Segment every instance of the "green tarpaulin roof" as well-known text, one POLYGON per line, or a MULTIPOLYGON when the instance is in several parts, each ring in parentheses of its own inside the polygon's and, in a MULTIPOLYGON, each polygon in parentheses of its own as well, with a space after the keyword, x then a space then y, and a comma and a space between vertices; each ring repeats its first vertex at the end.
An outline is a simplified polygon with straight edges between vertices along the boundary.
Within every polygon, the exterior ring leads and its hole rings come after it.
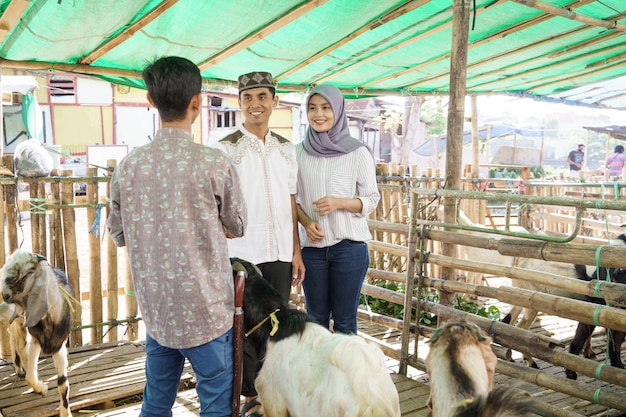
MULTIPOLYGON (((284 0, 0 0, 0 65, 41 71, 52 69, 100 76, 121 84, 142 85, 137 73, 150 61, 164 55, 185 56, 200 65, 209 89, 218 90, 234 85, 239 74, 253 70, 271 71, 278 80, 280 90, 305 90, 321 82, 333 83, 354 96, 400 94, 444 95, 449 93, 450 54, 453 22, 453 0, 318 0, 314 1, 284 0)), ((626 0, 476 0, 470 19, 467 77, 467 94, 513 94, 567 102, 572 101, 609 108, 626 108, 626 86, 576 90, 576 97, 569 97, 568 91, 626 75, 626 0)))

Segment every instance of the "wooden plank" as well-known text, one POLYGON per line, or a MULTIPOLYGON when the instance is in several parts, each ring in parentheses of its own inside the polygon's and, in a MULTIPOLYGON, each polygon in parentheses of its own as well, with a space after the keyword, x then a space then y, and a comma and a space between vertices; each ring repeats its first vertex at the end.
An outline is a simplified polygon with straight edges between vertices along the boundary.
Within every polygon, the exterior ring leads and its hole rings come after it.
MULTIPOLYGON (((145 382, 145 352, 143 344, 113 343, 94 347, 85 346, 71 349, 69 359, 70 403, 72 410, 76 410, 94 406, 111 404, 115 400, 131 397, 142 393, 145 382)), ((39 366, 40 378, 48 383, 48 393, 44 396, 34 393, 24 380, 15 375, 12 365, 0 365, 0 388, 2 392, 0 399, 0 409, 3 417, 21 417, 50 416, 58 414, 59 397, 56 387, 56 376, 51 357, 45 357, 40 360, 39 366)), ((193 377, 190 366, 188 362, 181 378, 181 387, 187 387, 193 377)))

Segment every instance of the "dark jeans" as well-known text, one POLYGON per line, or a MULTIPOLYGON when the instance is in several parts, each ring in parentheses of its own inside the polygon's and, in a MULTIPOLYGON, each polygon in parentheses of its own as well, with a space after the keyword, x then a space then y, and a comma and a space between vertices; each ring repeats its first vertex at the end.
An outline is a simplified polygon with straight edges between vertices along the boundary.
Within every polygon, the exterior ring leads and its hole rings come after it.
POLYGON ((303 286, 308 314, 324 327, 329 328, 330 318, 334 321, 333 330, 338 333, 351 334, 357 334, 357 313, 361 289, 369 264, 369 256, 367 244, 363 242, 348 240, 344 240, 334 245, 324 248, 307 247, 302 249, 302 256, 306 269, 306 275, 303 286))
POLYGON ((142 407, 140 417, 164 417, 173 415, 171 409, 175 401, 179 386, 185 358, 189 360, 195 373, 197 382, 196 389, 200 402, 200 416, 214 416, 218 417, 231 416, 232 412, 233 358, 233 333, 231 328, 225 334, 210 342, 200 346, 188 349, 175 349, 164 347, 146 334, 146 382, 142 407))

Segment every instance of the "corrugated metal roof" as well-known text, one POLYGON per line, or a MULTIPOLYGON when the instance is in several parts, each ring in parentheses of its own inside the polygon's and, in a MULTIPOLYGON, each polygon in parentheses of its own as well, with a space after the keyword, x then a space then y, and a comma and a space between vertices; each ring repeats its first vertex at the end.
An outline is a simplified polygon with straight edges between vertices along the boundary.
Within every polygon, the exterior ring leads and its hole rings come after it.
MULTIPOLYGON (((150 61, 164 55, 185 56, 199 65, 210 89, 219 90, 234 85, 239 74, 253 70, 265 70, 274 73, 282 91, 302 91, 322 82, 335 84, 352 96, 401 94, 448 95, 452 31, 453 0, 235 0, 6 0, 0 2, 0 65, 41 71, 51 69, 97 75, 117 83, 142 86, 137 73, 150 61)), ((569 91, 626 75, 626 0, 476 0, 472 13, 468 47, 467 94, 507 94, 612 108, 626 108, 625 87, 581 90, 571 97, 569 91)))

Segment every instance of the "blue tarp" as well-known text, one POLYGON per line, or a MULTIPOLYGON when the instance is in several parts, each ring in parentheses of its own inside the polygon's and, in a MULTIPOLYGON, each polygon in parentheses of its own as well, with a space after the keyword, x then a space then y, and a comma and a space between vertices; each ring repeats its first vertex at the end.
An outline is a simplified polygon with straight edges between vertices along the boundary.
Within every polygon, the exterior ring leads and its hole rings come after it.
MULTIPOLYGON (((538 126, 517 127, 510 125, 502 124, 504 125, 490 125, 483 128, 479 129, 479 140, 485 140, 499 137, 516 135, 531 137, 542 137, 544 132, 542 127, 538 126)), ((420 156, 432 156, 435 152, 435 141, 436 141, 438 153, 445 151, 446 147, 447 137, 444 136, 428 140, 412 150, 420 156)), ((463 145, 471 143, 471 131, 464 132, 463 145)))

